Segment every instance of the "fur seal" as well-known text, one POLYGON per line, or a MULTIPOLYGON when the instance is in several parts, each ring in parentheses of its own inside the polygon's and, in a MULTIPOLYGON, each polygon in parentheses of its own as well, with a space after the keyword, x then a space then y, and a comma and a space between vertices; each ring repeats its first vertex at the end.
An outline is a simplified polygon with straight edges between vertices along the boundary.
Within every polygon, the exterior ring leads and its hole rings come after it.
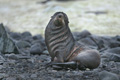
POLYGON ((85 47, 84 45, 78 44, 78 42, 74 39, 68 24, 69 23, 68 18, 66 14, 62 12, 56 12, 51 18, 51 19, 48 24, 45 30, 45 42, 48 50, 51 57, 51 62, 56 63, 60 63, 73 62, 77 63, 79 68, 88 68, 93 69, 98 67, 100 63, 100 56, 98 51, 96 50, 90 49, 85 47))

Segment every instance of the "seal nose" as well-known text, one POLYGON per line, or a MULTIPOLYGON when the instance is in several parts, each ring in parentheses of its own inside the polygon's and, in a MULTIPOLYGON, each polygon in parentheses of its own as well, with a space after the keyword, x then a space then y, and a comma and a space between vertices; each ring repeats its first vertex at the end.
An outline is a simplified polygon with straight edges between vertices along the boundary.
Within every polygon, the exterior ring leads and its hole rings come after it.
POLYGON ((61 14, 62 13, 58 14, 58 18, 62 18, 64 16, 61 14))

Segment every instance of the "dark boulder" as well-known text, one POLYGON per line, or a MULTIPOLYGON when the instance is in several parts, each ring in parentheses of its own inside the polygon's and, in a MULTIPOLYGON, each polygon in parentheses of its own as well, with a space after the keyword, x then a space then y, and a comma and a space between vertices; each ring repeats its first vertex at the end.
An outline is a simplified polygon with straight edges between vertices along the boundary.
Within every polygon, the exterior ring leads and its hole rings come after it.
POLYGON ((43 37, 39 34, 35 35, 33 37, 34 40, 43 40, 43 37))
POLYGON ((21 40, 16 43, 16 44, 20 50, 20 48, 28 48, 32 45, 26 41, 23 41, 21 40))
POLYGON ((104 43, 101 37, 100 36, 92 35, 89 31, 85 30, 81 32, 74 32, 73 35, 75 39, 76 40, 81 43, 82 43, 87 46, 94 48, 97 48, 98 50, 104 48, 104 43))
POLYGON ((97 46, 95 42, 89 37, 88 37, 81 39, 77 42, 84 45, 90 48, 97 48, 97 46))
POLYGON ((116 37, 113 37, 111 38, 120 42, 120 36, 118 35, 114 36, 116 37))
POLYGON ((120 47, 120 42, 113 40, 111 41, 110 42, 109 47, 111 48, 120 47))
POLYGON ((43 37, 39 34, 33 36, 33 40, 32 44, 39 43, 43 46, 47 46, 45 45, 45 41, 43 37))
POLYGON ((114 54, 110 56, 109 59, 111 61, 120 62, 120 55, 116 54, 114 54))
POLYGON ((43 40, 44 41, 38 40, 34 40, 32 43, 32 45, 36 44, 36 43, 41 45, 41 47, 42 45, 45 50, 46 48, 45 41, 43 40))
POLYGON ((119 40, 120 42, 120 36, 117 35, 116 37, 118 42, 119 40))
POLYGON ((115 74, 110 72, 104 71, 103 71, 99 73, 99 79, 102 80, 119 80, 118 76, 115 74))
POLYGON ((30 44, 33 40, 32 34, 30 32, 26 31, 26 32, 21 33, 22 39, 23 40, 29 42, 30 44))
POLYGON ((20 33, 14 32, 10 32, 10 36, 15 40, 20 40, 22 36, 21 35, 20 33))
POLYGON ((31 44, 33 40, 33 37, 31 36, 29 36, 25 38, 22 38, 22 40, 29 42, 31 44))
POLYGON ((21 34, 23 39, 24 38, 25 38, 29 36, 33 36, 32 35, 30 32, 26 31, 27 32, 24 32, 21 34))
POLYGON ((44 50, 44 48, 41 44, 35 43, 37 44, 32 45, 30 49, 30 53, 33 54, 42 54, 44 50))
POLYGON ((30 48, 26 47, 28 48, 21 48, 20 50, 22 55, 30 55, 30 48))
POLYGON ((85 38, 90 35, 92 34, 88 31, 86 30, 85 30, 81 32, 73 32, 73 37, 74 35, 75 40, 77 40, 77 41, 83 38, 85 38))
POLYGON ((0 51, 3 53, 19 53, 18 49, 16 45, 11 38, 5 29, 3 25, 4 24, 0 24, 0 51))
POLYGON ((89 36, 88 36, 96 45, 98 50, 102 50, 100 49, 105 48, 104 42, 101 37, 102 36, 91 35, 89 36))
POLYGON ((108 36, 105 36, 101 37, 103 41, 105 46, 109 48, 111 48, 120 47, 120 43, 116 38, 108 36))
POLYGON ((107 52, 112 53, 119 54, 120 56, 120 47, 115 47, 117 48, 112 48, 107 50, 107 52))

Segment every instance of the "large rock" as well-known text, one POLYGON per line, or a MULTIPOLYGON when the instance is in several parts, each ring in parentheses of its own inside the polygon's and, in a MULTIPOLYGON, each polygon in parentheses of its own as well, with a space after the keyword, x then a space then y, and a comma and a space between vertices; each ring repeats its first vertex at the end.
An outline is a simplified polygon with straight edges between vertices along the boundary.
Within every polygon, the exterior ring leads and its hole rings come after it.
POLYGON ((33 41, 33 38, 31 33, 27 31, 25 32, 24 32, 20 35, 22 35, 22 40, 26 41, 30 43, 33 41))
POLYGON ((33 40, 32 44, 39 43, 43 46, 47 46, 45 45, 45 41, 43 37, 39 34, 33 36, 34 42, 33 40))
POLYGON ((120 42, 116 39, 118 38, 107 36, 103 36, 102 39, 104 41, 104 45, 106 45, 106 47, 111 48, 120 47, 120 42))
POLYGON ((105 71, 101 71, 103 72, 100 72, 99 77, 100 80, 119 80, 118 76, 116 74, 109 72, 105 71))
POLYGON ((120 36, 118 34, 116 37, 117 41, 120 41, 120 36))
POLYGON ((43 37, 39 34, 35 35, 33 37, 34 40, 40 40, 42 43, 44 41, 43 37))
POLYGON ((116 47, 116 48, 109 49, 107 50, 109 53, 120 54, 120 47, 116 47))
POLYGON ((116 54, 114 54, 110 56, 109 59, 111 61, 120 62, 120 55, 116 54))
POLYGON ((110 48, 120 47, 120 42, 115 40, 111 40, 110 45, 109 43, 110 48))
POLYGON ((29 32, 27 31, 25 32, 24 32, 21 34, 23 39, 24 38, 31 36, 33 35, 29 32))
POLYGON ((83 44, 88 47, 93 48, 97 48, 97 46, 95 42, 89 37, 85 37, 87 38, 80 39, 78 42, 78 43, 83 44))
POLYGON ((20 40, 22 37, 20 33, 14 32, 10 32, 10 36, 15 40, 20 40))
POLYGON ((33 37, 31 36, 29 36, 25 38, 22 38, 23 41, 26 41, 30 43, 31 44, 33 40, 33 37))
POLYGON ((44 50, 44 48, 41 44, 37 43, 33 45, 32 45, 30 49, 30 53, 33 54, 42 54, 44 50))
POLYGON ((3 24, 0 24, 0 51, 3 53, 19 53, 18 49, 16 45, 10 37, 4 27, 3 24))
POLYGON ((74 35, 75 40, 77 40, 77 41, 83 38, 85 38, 89 36, 90 35, 92 34, 88 31, 86 30, 85 30, 81 32, 73 32, 73 37, 74 35))
POLYGON ((22 48, 27 48, 31 46, 31 44, 26 41, 19 40, 21 41, 16 42, 16 44, 20 50, 22 48))

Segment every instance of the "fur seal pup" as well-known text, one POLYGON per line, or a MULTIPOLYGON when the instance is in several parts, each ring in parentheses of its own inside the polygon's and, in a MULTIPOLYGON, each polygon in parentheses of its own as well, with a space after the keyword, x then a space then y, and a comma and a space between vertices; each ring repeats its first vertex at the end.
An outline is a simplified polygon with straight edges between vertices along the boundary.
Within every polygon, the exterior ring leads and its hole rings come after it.
POLYGON ((73 36, 69 28, 68 22, 69 24, 68 18, 66 14, 62 12, 56 12, 51 18, 51 19, 48 24, 45 30, 45 42, 48 50, 51 57, 51 62, 58 64, 56 63, 58 63, 75 62, 78 66, 78 68, 88 68, 93 69, 98 67, 100 63, 100 56, 98 51, 96 50, 91 49, 87 48, 83 45, 77 43, 73 37, 73 36))

